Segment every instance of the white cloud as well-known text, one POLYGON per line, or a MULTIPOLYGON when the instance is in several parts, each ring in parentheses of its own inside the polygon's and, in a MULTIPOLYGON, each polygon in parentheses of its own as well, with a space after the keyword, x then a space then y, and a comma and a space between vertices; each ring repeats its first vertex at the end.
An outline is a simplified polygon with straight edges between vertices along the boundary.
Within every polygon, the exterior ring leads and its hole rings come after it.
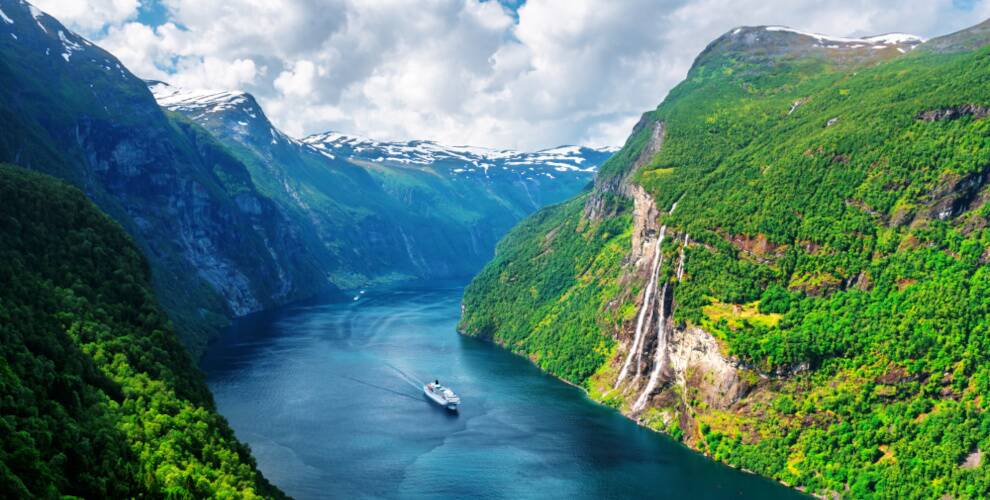
POLYGON ((496 1, 460 0, 405 1, 401 0, 160 0, 169 13, 169 23, 153 28, 135 22, 136 0, 46 0, 37 3, 67 23, 90 34, 140 76, 169 80, 188 87, 242 88, 255 94, 276 124, 291 134, 300 135, 331 129, 386 139, 427 138, 450 143, 533 149, 567 143, 620 145, 640 113, 655 107, 670 88, 683 78, 693 59, 708 42, 737 25, 780 24, 841 36, 903 31, 930 37, 977 23, 990 13, 990 0, 981 0, 965 11, 949 0, 852 0, 844 3, 815 0, 530 0, 518 10, 518 20, 496 1))
POLYGON ((275 89, 279 90, 284 96, 304 97, 311 94, 316 83, 316 77, 321 71, 310 61, 306 60, 301 60, 294 63, 292 69, 281 72, 277 78, 273 82, 275 89))
POLYGON ((260 74, 253 60, 247 58, 231 60, 210 56, 201 59, 189 58, 184 59, 179 63, 177 72, 167 79, 179 86, 190 88, 237 89, 252 84, 260 74))
POLYGON ((71 25, 87 34, 99 31, 109 24, 117 24, 136 16, 140 5, 138 0, 31 0, 33 4, 44 11, 55 15, 64 23, 71 25))

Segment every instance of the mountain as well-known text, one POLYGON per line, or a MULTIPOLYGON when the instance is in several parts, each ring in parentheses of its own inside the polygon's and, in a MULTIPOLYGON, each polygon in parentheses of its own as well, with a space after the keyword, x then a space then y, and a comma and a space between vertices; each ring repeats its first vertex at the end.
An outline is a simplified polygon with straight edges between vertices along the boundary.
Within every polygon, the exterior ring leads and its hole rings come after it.
POLYGON ((4 125, 0 139, 0 159, 57 176, 76 185, 133 235, 151 262, 154 286, 187 345, 198 351, 210 331, 226 317, 256 311, 315 293, 327 286, 327 271, 309 254, 301 236, 275 204, 256 189, 246 168, 204 130, 179 115, 163 112, 143 81, 135 77, 113 57, 29 4, 15 0, 0 0, 0 112, 4 125))
POLYGON ((213 400, 191 358, 176 339, 151 290, 148 265, 137 246, 116 223, 97 209, 80 190, 44 175, 0 163, 0 343, 0 427, 0 496, 7 498, 56 498, 68 495, 78 498, 193 497, 230 497, 251 498, 284 496, 261 476, 247 447, 237 441, 224 419, 215 411, 213 400))
POLYGON ((258 190, 277 202, 301 230, 309 245, 329 269, 332 282, 345 288, 401 279, 442 279, 470 277, 491 258, 496 241, 524 216, 541 207, 567 199, 591 181, 595 170, 612 152, 570 146, 532 153, 445 146, 426 141, 382 142, 334 133, 317 134, 299 141, 284 134, 270 122, 254 97, 244 92, 189 90, 150 80, 149 86, 162 107, 180 114, 211 132, 247 167, 258 190))
POLYGON ((990 354, 990 288, 986 287, 990 258, 990 142, 986 141, 990 103, 990 32, 985 24, 926 42, 902 34, 848 41, 779 27, 744 27, 727 32, 702 51, 687 76, 655 110, 645 113, 622 149, 600 168, 594 187, 565 203, 541 210, 518 225, 499 243, 496 256, 466 289, 460 328, 464 333, 491 340, 528 357, 545 370, 585 388, 593 398, 712 457, 822 496, 913 498, 986 497, 990 492, 990 467, 982 457, 990 447, 990 354))
POLYGON ((0 137, 0 160, 48 173, 77 185, 130 233, 151 261, 153 285, 184 343, 196 354, 225 320, 307 297, 329 287, 351 287, 408 279, 467 278, 491 257, 495 242, 522 217, 543 206, 569 198, 591 180, 594 167, 608 156, 608 152, 572 148, 511 157, 522 164, 499 163, 497 176, 473 176, 444 159, 431 164, 364 161, 358 155, 337 157, 318 147, 289 137, 273 127, 252 95, 236 92, 188 92, 157 82, 150 83, 162 106, 143 81, 131 74, 118 60, 26 2, 0 0, 0 115, 6 123, 0 137))
POLYGON ((381 142, 362 137, 330 132, 303 138, 304 142, 332 156, 341 156, 357 160, 398 165, 416 165, 431 166, 450 175, 459 175, 463 177, 510 175, 516 175, 521 172, 529 176, 540 176, 552 179, 556 176, 570 172, 593 173, 597 167, 615 151, 610 148, 596 149, 577 146, 565 146, 533 152, 524 152, 464 146, 446 146, 429 141, 381 142))

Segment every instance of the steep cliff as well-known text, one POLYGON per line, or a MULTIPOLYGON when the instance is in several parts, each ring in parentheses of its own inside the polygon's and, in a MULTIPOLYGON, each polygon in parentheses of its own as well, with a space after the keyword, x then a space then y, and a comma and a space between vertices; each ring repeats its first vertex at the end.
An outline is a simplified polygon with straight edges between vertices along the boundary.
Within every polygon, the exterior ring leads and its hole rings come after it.
POLYGON ((822 495, 911 497, 982 496, 990 493, 990 469, 976 457, 990 445, 986 400, 990 377, 984 345, 990 322, 990 290, 984 285, 990 236, 987 231, 987 166, 990 162, 986 115, 989 39, 983 25, 928 42, 900 34, 857 39, 834 38, 778 27, 738 28, 717 39, 700 55, 686 78, 655 111, 645 114, 622 150, 602 166, 593 191, 527 219, 500 243, 495 260, 467 287, 461 330, 498 341, 555 374, 585 387, 597 399, 716 458, 822 495))
POLYGON ((15 0, 0 1, 0 114, 4 123, 0 135, 0 159, 61 177, 84 190, 99 206, 117 220, 133 235, 151 261, 155 287, 187 343, 194 351, 201 347, 211 324, 221 323, 226 316, 243 314, 314 293, 327 285, 326 273, 311 256, 281 210, 256 190, 247 169, 201 128, 179 116, 166 114, 160 109, 143 81, 130 74, 116 59, 29 4, 15 0))
POLYGON ((299 141, 286 136, 271 123, 254 97, 244 92, 186 90, 160 82, 148 82, 161 106, 181 114, 206 128, 245 164, 259 190, 277 202, 292 219, 329 269, 333 283, 348 287, 364 286, 367 282, 407 279, 467 278, 489 261, 496 241, 524 216, 545 205, 569 198, 590 182, 598 165, 610 155, 609 151, 568 146, 534 153, 446 146, 426 141, 383 142, 335 133, 318 134, 299 141))

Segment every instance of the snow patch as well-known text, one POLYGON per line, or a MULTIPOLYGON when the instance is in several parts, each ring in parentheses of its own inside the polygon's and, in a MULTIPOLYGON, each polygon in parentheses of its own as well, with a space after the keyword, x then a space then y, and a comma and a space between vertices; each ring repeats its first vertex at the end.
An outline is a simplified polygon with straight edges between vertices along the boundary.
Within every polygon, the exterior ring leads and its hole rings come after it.
POLYGON ((149 88, 160 106, 173 111, 188 112, 217 113, 234 109, 248 104, 247 94, 241 91, 201 90, 190 90, 172 86, 161 82, 150 84, 149 88))
POLYGON ((28 4, 29 9, 32 16, 35 20, 37 25, 46 33, 48 33, 48 31, 41 22, 41 19, 45 14, 34 6, 35 5, 28 4))
POLYGON ((854 49, 868 47, 877 50, 884 49, 890 46, 909 45, 913 48, 919 44, 923 43, 925 39, 917 36, 904 33, 892 33, 860 38, 852 38, 829 36, 821 34, 803 31, 783 26, 767 26, 762 29, 771 32, 787 32, 815 39, 818 45, 831 49, 850 48, 854 49))
POLYGON ((889 45, 912 43, 923 43, 925 39, 914 35, 903 33, 888 33, 890 34, 885 34, 862 38, 864 40, 875 43, 889 45))
POLYGON ((0 19, 2 19, 5 23, 10 24, 14 24, 14 21, 9 17, 6 14, 1 8, 0 10, 0 19))
POLYGON ((69 62, 73 53, 83 50, 82 46, 76 42, 72 41, 66 36, 62 30, 58 30, 58 36, 62 44, 65 51, 62 53, 62 57, 68 62, 69 62))

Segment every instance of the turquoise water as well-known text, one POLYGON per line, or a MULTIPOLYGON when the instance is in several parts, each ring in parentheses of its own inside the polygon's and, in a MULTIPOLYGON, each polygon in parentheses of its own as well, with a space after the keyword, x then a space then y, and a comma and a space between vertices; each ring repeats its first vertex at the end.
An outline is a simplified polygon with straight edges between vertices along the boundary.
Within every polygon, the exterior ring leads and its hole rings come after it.
POLYGON ((663 436, 643 429, 615 412, 590 401, 583 392, 541 372, 524 359, 485 342, 459 336, 455 330, 462 288, 455 285, 368 292, 356 300, 305 303, 240 320, 209 350, 202 364, 221 413, 227 417, 239 438, 249 443, 265 476, 289 494, 298 498, 611 498, 796 498, 798 493, 761 478, 714 463, 663 436), (437 378, 462 396, 462 410, 455 415, 427 401, 418 385, 407 381, 437 378))

